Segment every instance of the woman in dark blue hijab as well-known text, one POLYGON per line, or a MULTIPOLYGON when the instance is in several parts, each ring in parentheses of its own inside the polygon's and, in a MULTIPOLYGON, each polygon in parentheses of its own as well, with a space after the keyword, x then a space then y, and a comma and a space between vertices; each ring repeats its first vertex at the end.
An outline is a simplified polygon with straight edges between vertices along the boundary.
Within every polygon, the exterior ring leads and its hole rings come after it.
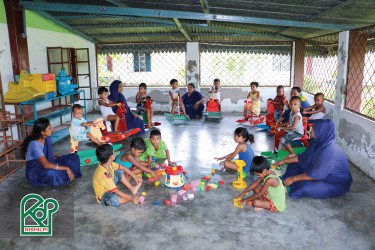
MULTIPOLYGON (((138 118, 138 116, 133 113, 130 109, 128 105, 125 97, 122 93, 122 89, 123 89, 121 82, 122 81, 116 80, 111 83, 110 88, 110 94, 108 98, 112 101, 115 102, 123 101, 125 105, 126 109, 127 113, 126 111, 125 118, 128 131, 129 130, 135 128, 141 128, 140 133, 144 133, 144 125, 142 120, 138 118)), ((116 112, 117 105, 116 107, 112 107, 112 111, 116 112)))
POLYGON ((352 181, 351 174, 348 165, 348 160, 345 154, 339 145, 335 141, 335 126, 333 121, 326 119, 312 120, 313 125, 312 138, 308 148, 305 152, 297 156, 291 158, 287 158, 275 163, 276 166, 280 165, 289 164, 285 173, 282 177, 284 184, 290 187, 289 196, 292 198, 298 198, 307 197, 320 199, 324 199, 344 195, 350 188, 352 181))

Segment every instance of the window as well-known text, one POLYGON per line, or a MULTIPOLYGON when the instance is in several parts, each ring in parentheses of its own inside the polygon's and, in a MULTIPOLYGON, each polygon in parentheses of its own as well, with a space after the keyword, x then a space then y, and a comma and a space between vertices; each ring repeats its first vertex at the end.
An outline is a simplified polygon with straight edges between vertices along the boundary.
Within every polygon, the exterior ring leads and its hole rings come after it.
POLYGON ((273 60, 272 67, 273 71, 289 71, 290 69, 290 60, 291 60, 290 56, 280 55, 273 55, 273 60))
POLYGON ((151 62, 150 53, 149 53, 138 52, 134 53, 134 72, 151 72, 151 62))

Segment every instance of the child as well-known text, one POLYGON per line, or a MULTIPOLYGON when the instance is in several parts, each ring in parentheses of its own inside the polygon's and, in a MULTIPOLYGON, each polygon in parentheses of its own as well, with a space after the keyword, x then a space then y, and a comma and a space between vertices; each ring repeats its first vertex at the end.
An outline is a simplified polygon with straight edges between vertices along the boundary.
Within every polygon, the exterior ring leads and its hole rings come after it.
MULTIPOLYGON (((259 116, 260 114, 260 93, 257 89, 257 88, 259 85, 259 83, 257 82, 251 82, 250 84, 251 90, 248 94, 247 99, 248 100, 251 102, 251 113, 255 115, 255 116, 259 116)), ((249 117, 247 113, 248 110, 250 105, 246 103, 244 106, 244 115, 245 119, 248 119, 249 117)))
POLYGON ((72 118, 71 125, 71 130, 73 139, 77 141, 88 141, 89 139, 96 144, 99 145, 105 144, 105 142, 101 142, 91 134, 89 129, 85 127, 91 126, 95 126, 96 125, 92 122, 87 122, 83 116, 83 107, 79 104, 74 104, 72 108, 73 120, 72 118))
MULTIPOLYGON (((221 111, 220 94, 221 89, 220 84, 220 79, 216 78, 213 83, 214 85, 209 92, 209 93, 213 93, 213 97, 215 102, 217 103, 219 110, 220 113, 221 111)), ((206 107, 208 106, 209 101, 211 101, 210 98, 207 102, 206 107)))
POLYGON ((114 121, 114 133, 119 133, 118 128, 119 120, 119 116, 117 115, 113 112, 111 107, 118 106, 120 106, 120 103, 115 103, 108 99, 108 89, 105 87, 100 87, 98 90, 98 94, 100 98, 98 102, 99 104, 100 109, 103 116, 104 121, 114 121))
POLYGON ((314 95, 314 98, 315 104, 307 108, 303 109, 302 113, 303 115, 308 114, 312 115, 308 118, 311 119, 321 119, 324 117, 326 110, 326 109, 323 103, 324 103, 324 94, 322 93, 318 93, 314 95))
POLYGON ((96 150, 96 155, 99 161, 99 164, 93 176, 93 186, 97 202, 103 205, 110 206, 119 206, 119 204, 123 204, 131 201, 134 205, 138 203, 138 197, 135 196, 142 182, 142 179, 134 174, 126 168, 114 162, 115 157, 114 152, 112 146, 108 144, 104 144, 99 146, 96 150), (133 195, 129 195, 118 189, 116 185, 120 182, 130 190, 133 195), (132 178, 138 183, 134 186, 130 184, 129 179, 132 178))
MULTIPOLYGON (((300 108, 301 102, 300 98, 296 96, 293 96, 290 100, 289 107, 290 105, 291 111, 289 119, 289 122, 281 124, 278 128, 285 131, 285 135, 281 137, 281 143, 278 148, 280 149, 283 144, 287 149, 289 153, 290 154, 285 157, 290 157, 295 156, 293 149, 290 144, 293 140, 302 137, 304 133, 304 129, 303 125, 302 116, 300 112, 300 108)), ((277 149, 275 144, 274 153, 277 154, 277 149)))
POLYGON ((178 86, 178 82, 176 79, 172 79, 170 82, 170 84, 172 88, 169 92, 171 103, 172 108, 171 110, 172 116, 175 112, 176 108, 178 105, 180 106, 183 113, 188 119, 189 117, 186 113, 184 105, 182 101, 178 86))
POLYGON ((267 209, 272 212, 280 212, 284 211, 286 207, 285 200, 285 188, 281 180, 273 170, 270 170, 270 164, 264 156, 255 156, 253 160, 251 168, 251 172, 258 176, 258 179, 254 182, 241 193, 237 198, 241 199, 239 202, 240 206, 247 202, 251 205, 257 210, 267 209), (244 199, 245 194, 253 190, 253 195, 249 197, 244 199))
POLYGON ((274 115, 275 121, 278 121, 282 113, 283 113, 284 107, 288 102, 284 93, 284 87, 280 85, 280 86, 277 87, 277 95, 274 99, 273 102, 275 110, 274 115))
POLYGON ((310 107, 310 105, 306 98, 302 95, 302 91, 300 87, 293 87, 291 91, 291 96, 298 96, 300 98, 301 102, 301 111, 306 108, 309 107, 310 107))
POLYGON ((161 133, 158 129, 153 129, 150 133, 150 138, 148 139, 149 138, 144 139, 146 146, 146 151, 142 153, 140 157, 139 156, 140 161, 146 162, 149 164, 153 163, 152 162, 152 158, 156 156, 156 159, 167 159, 169 165, 172 165, 176 163, 170 160, 170 156, 169 151, 165 143, 161 138, 161 133))
POLYGON ((147 96, 147 91, 146 93, 147 86, 145 83, 141 83, 140 85, 139 83, 139 91, 136 96, 137 108, 139 114, 142 115, 145 111, 146 113, 148 122, 147 126, 148 128, 152 128, 153 127, 152 122, 153 114, 153 110, 151 104, 152 101, 150 96, 147 96))
POLYGON ((238 157, 240 161, 241 160, 245 161, 246 165, 243 169, 244 174, 245 172, 245 178, 250 170, 251 163, 254 156, 254 153, 249 143, 248 145, 247 142, 248 140, 251 144, 254 143, 254 137, 253 135, 248 133, 247 129, 243 127, 238 127, 234 132, 234 141, 238 144, 234 152, 231 153, 225 156, 217 158, 214 159, 219 160, 225 160, 220 163, 220 165, 222 165, 227 169, 231 169, 237 171, 238 169, 235 163, 231 161, 238 153, 238 157))
POLYGON ((151 164, 144 162, 139 161, 139 157, 146 149, 146 145, 142 138, 138 137, 132 139, 130 146, 130 150, 129 152, 125 152, 121 154, 116 157, 115 162, 129 169, 135 174, 143 173, 144 172, 152 174, 154 178, 158 178, 157 174, 149 168, 151 164))

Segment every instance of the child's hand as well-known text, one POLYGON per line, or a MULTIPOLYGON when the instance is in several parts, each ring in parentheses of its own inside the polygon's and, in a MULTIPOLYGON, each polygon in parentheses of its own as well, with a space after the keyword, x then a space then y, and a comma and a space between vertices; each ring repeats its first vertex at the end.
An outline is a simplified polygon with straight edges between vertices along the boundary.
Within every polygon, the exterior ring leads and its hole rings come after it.
POLYGON ((138 204, 139 203, 138 200, 139 198, 136 196, 134 196, 132 202, 134 204, 138 204))
POLYGON ((285 186, 289 186, 293 184, 295 181, 295 176, 291 176, 293 177, 288 177, 288 178, 283 181, 285 182, 283 182, 285 186))
POLYGON ((245 201, 246 200, 242 199, 238 201, 238 205, 240 206, 244 206, 245 205, 245 201))
POLYGON ((115 104, 117 105, 115 106, 120 106, 122 104, 119 102, 115 104))
POLYGON ((152 174, 153 178, 157 178, 158 180, 158 174, 157 176, 156 172, 153 171, 152 174))

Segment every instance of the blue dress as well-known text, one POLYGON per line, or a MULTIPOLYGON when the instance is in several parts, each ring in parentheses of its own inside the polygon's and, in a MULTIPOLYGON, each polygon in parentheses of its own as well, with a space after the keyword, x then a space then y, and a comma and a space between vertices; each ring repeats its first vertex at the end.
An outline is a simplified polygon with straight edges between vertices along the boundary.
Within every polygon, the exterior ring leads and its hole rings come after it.
POLYGON ((70 182, 67 172, 63 170, 46 169, 40 164, 38 160, 41 156, 45 156, 48 161, 61 165, 69 167, 73 172, 76 179, 82 176, 80 169, 80 162, 79 158, 77 154, 70 154, 62 156, 56 159, 54 159, 52 148, 52 142, 50 137, 46 137, 44 146, 35 140, 30 142, 26 154, 26 178, 31 185, 36 186, 59 186, 70 182))
POLYGON ((187 115, 192 119, 201 118, 203 114, 204 106, 202 103, 199 105, 197 110, 195 110, 194 106, 196 102, 200 101, 203 97, 199 91, 194 90, 192 94, 189 97, 187 92, 182 96, 183 104, 184 104, 187 115))
POLYGON ((305 173, 305 174, 313 179, 309 181, 301 181, 293 183, 290 187, 289 197, 298 198, 306 197, 324 199, 343 195, 350 189, 352 181, 351 174, 348 165, 348 160, 345 154, 338 144, 335 141, 335 124, 329 119, 312 120, 314 132, 314 139, 310 141, 309 146, 306 151, 298 156, 298 163, 289 164, 285 173, 282 178, 284 180, 289 177, 305 173))
MULTIPOLYGON (((140 128, 140 134, 144 133, 144 124, 142 120, 138 118, 135 118, 130 109, 127 103, 126 99, 122 93, 118 93, 118 89, 121 82, 117 80, 116 80, 111 83, 110 88, 110 92, 109 99, 114 102, 124 101, 124 102, 127 112, 125 115, 126 124, 128 130, 135 128, 140 128)), ((113 107, 112 108, 113 112, 117 113, 116 112, 117 106, 113 107)))
POLYGON ((246 165, 243 169, 243 171, 247 173, 250 172, 250 168, 252 163, 252 161, 254 157, 254 152, 249 144, 246 144, 246 148, 247 148, 245 152, 239 152, 238 154, 239 160, 241 160, 245 161, 246 165))

